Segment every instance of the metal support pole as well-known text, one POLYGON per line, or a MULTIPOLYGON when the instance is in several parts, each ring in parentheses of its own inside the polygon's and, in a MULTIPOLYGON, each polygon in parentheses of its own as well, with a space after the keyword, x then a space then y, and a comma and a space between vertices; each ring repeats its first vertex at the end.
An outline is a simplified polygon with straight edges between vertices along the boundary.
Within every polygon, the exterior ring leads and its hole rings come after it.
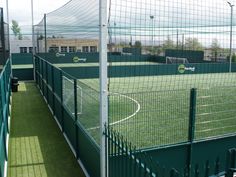
POLYGON ((32 24, 32 56, 33 64, 34 72, 33 70, 34 82, 36 80, 35 75, 35 58, 34 57, 36 52, 35 49, 35 45, 34 30, 34 7, 33 0, 31 0, 31 10, 32 24))
POLYGON ((230 59, 229 68, 229 72, 233 71, 232 70, 232 40, 233 26, 233 9, 234 5, 229 2, 227 2, 229 5, 231 9, 231 14, 230 29, 230 59))
POLYGON ((177 42, 177 51, 179 48, 179 30, 177 28, 177 40, 176 38, 177 42))
POLYGON ((151 14, 150 18, 152 21, 152 52, 154 52, 154 16, 152 15, 151 14))
POLYGON ((46 27, 47 29, 46 22, 46 14, 44 14, 44 30, 45 42, 44 40, 45 44, 45 53, 47 53, 47 32, 46 27))
POLYGON ((190 92, 190 102, 189 119, 189 132, 188 139, 189 143, 190 143, 188 147, 188 151, 187 164, 186 164, 188 172, 188 177, 191 177, 192 161, 192 153, 193 143, 195 135, 195 122, 196 110, 197 92, 196 88, 192 88, 190 92))
POLYGON ((107 0, 99 0, 99 26, 100 30, 99 39, 100 48, 99 55, 100 67, 99 71, 100 81, 100 135, 101 139, 100 148, 100 161, 101 177, 105 177, 108 176, 107 159, 106 137, 104 134, 105 130, 105 126, 108 122, 108 96, 107 75, 107 36, 108 32, 107 27, 107 0))

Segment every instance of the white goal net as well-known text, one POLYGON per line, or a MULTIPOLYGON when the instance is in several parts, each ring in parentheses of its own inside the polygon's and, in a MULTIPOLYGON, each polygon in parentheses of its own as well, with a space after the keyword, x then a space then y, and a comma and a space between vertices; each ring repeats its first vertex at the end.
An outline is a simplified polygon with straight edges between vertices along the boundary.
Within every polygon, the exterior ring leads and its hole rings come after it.
POLYGON ((187 58, 183 58, 173 57, 168 57, 167 55, 166 60, 166 64, 184 64, 189 63, 187 58))

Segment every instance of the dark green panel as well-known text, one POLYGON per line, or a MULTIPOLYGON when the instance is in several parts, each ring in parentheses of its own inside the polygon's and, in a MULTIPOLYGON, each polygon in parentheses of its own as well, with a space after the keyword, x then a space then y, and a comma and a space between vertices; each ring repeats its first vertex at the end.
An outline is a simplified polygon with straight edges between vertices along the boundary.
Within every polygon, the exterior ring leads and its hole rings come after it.
POLYGON ((59 99, 55 96, 54 98, 55 108, 55 116, 57 120, 61 127, 62 127, 63 122, 62 111, 61 103, 59 99))
MULTIPOLYGON (((192 166, 191 173, 194 174, 194 165, 198 164, 201 173, 204 173, 204 166, 206 163, 206 161, 209 161, 210 169, 210 174, 212 175, 214 174, 215 166, 218 157, 220 161, 219 166, 219 172, 225 171, 227 150, 231 149, 236 147, 236 136, 228 136, 230 137, 219 138, 197 142, 192 143, 192 158, 191 162, 192 166)), ((182 175, 186 166, 187 159, 189 154, 189 150, 190 144, 186 143, 186 144, 170 146, 157 149, 147 150, 142 151, 151 156, 159 164, 161 168, 165 167, 166 170, 169 171, 173 168, 177 169, 182 175)), ((146 165, 150 166, 153 164, 148 164, 146 165)))
MULTIPOLYGON (((186 145, 176 145, 178 146, 174 146, 160 149, 154 150, 148 150, 144 152, 151 156, 152 156, 153 159, 160 164, 160 168, 165 168, 165 169, 168 173, 173 167, 182 173, 183 173, 184 169, 184 168, 186 165, 187 160, 188 156, 187 154, 188 146, 186 145)), ((148 164, 148 166, 151 166, 151 164, 148 164)))
POLYGON ((48 103, 51 109, 53 110, 53 93, 51 89, 48 89, 48 103))
POLYGON ((99 68, 97 67, 72 67, 74 68, 66 67, 62 67, 64 68, 60 68, 66 73, 67 73, 72 76, 78 79, 81 78, 79 79, 86 78, 99 78, 99 68))
POLYGON ((64 130, 66 135, 74 149, 75 151, 76 149, 76 135, 75 124, 71 114, 65 109, 64 108, 63 114, 64 120, 63 118, 64 124, 64 130))
MULTIPOLYGON (((38 55, 51 63, 70 63, 85 62, 82 60, 86 60, 86 63, 98 63, 99 61, 99 53, 57 53, 40 53, 38 55), (78 60, 79 58, 79 62, 78 60)), ((150 57, 150 55, 142 55, 138 54, 132 55, 127 55, 119 54, 119 55, 112 53, 108 53, 108 61, 111 62, 131 62, 144 61, 148 61, 150 57)))
MULTIPOLYGON (((226 158, 227 150, 231 149, 236 147, 236 136, 232 136, 232 137, 219 138, 214 140, 210 140, 196 143, 194 143, 193 150, 193 158, 192 156, 193 161, 193 165, 196 164, 204 164, 208 159, 210 162, 212 167, 215 163, 218 157, 220 160, 220 171, 224 171, 225 170, 226 162, 226 158)), ((214 168, 211 169, 211 174, 213 174, 214 170, 214 168)), ((203 171, 203 166, 200 166, 200 170, 203 171)))
POLYGON ((78 156, 79 158, 82 162, 90 176, 95 177, 100 177, 100 151, 96 144, 92 141, 92 139, 84 130, 81 125, 77 124, 78 128, 78 145, 79 149, 78 150, 78 156))
POLYGON ((33 68, 28 68, 26 69, 13 69, 13 76, 18 78, 20 80, 31 80, 35 79, 33 77, 33 68))
MULTIPOLYGON (((198 64, 179 64, 146 65, 132 65, 114 66, 110 66, 108 70, 109 72, 109 77, 122 77, 143 76, 155 76, 166 75, 187 74, 196 74, 217 73, 225 73, 229 72, 229 63, 204 63, 198 64), (181 68, 185 69, 181 71, 181 68)), ((85 66, 87 67, 81 66, 77 66, 79 67, 61 67, 62 70, 67 73, 77 78, 83 79, 84 78, 98 78, 99 76, 99 67, 97 66, 85 66)), ((232 63, 232 71, 236 73, 236 64, 232 63)))
POLYGON ((31 53, 13 53, 12 55, 11 53, 12 63, 14 65, 20 65, 29 64, 33 64, 33 58, 31 53))
POLYGON ((57 97, 61 99, 62 95, 62 77, 61 73, 62 74, 60 69, 54 67, 53 69, 54 71, 53 70, 54 74, 54 80, 53 78, 54 84, 53 82, 55 90, 55 95, 56 93, 57 97))

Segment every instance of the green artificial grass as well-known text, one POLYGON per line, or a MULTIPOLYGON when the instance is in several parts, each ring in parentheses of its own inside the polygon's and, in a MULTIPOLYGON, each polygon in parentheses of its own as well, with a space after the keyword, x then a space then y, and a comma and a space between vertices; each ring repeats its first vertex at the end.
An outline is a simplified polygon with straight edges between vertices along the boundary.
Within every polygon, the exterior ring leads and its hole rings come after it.
POLYGON ((65 140, 43 99, 36 87, 35 83, 25 83, 21 82, 19 88, 19 92, 13 93, 12 108, 11 130, 10 134, 9 147, 8 173, 8 177, 84 177, 83 173, 65 140))
MULTIPOLYGON (((177 75, 157 76, 153 76, 109 78, 109 110, 108 118, 111 127, 138 148, 146 148, 187 142, 189 134, 190 94, 191 88, 196 88, 196 103, 195 126, 195 140, 207 139, 234 133, 236 132, 236 110, 235 106, 236 102, 236 96, 235 73, 213 73, 209 74, 177 75)), ((77 105, 82 105, 82 114, 79 115, 79 121, 87 130, 99 145, 100 140, 99 133, 99 79, 80 79, 76 81, 78 86, 77 93, 77 105), (82 90, 82 94, 80 94, 79 90, 82 90)), ((63 81, 68 89, 63 88, 63 92, 66 98, 73 92, 73 83, 69 86, 68 82, 63 81)), ((73 111, 74 102, 74 97, 73 93, 70 99, 63 99, 66 105, 70 105, 73 111)))

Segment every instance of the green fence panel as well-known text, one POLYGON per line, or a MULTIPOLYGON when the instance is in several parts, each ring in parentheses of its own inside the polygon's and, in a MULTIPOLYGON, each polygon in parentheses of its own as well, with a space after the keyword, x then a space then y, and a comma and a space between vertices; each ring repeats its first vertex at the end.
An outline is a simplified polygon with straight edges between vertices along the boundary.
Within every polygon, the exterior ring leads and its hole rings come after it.
POLYGON ((52 90, 53 83, 52 72, 53 66, 52 65, 48 63, 47 68, 47 74, 48 80, 48 84, 51 88, 52 90))
POLYGON ((78 156, 80 160, 81 160, 83 164, 90 176, 96 177, 100 177, 100 152, 99 148, 90 136, 84 129, 82 125, 79 124, 81 123, 77 123, 78 131, 78 145, 79 143, 78 156))
MULTIPOLYGON (((200 163, 199 169, 202 175, 205 170, 205 164, 208 160, 209 164, 209 176, 215 174, 215 170, 216 162, 219 161, 218 169, 219 173, 225 171, 226 163, 226 156, 227 150, 236 147, 236 136, 231 136, 225 137, 215 139, 200 141, 196 141, 193 143, 192 154, 191 166, 192 166, 190 171, 192 176, 194 176, 195 170, 195 165, 200 163)), ((153 160, 155 160, 159 164, 161 168, 168 172, 174 167, 176 169, 182 174, 186 173, 187 161, 189 152, 189 143, 183 144, 177 144, 172 146, 153 149, 142 150, 142 151, 151 156, 153 160)), ((150 161, 148 165, 149 166, 153 164, 150 161)))
MULTIPOLYGON (((228 73, 229 71, 229 63, 200 63, 196 64, 157 64, 149 65, 145 64, 139 65, 122 65, 122 64, 118 66, 115 65, 109 66, 108 72, 109 71, 108 75, 110 78, 115 77, 122 77, 145 76, 154 76, 167 75, 171 75, 196 74, 219 73, 228 73)), ((80 65, 76 65, 73 67, 69 67, 61 65, 61 69, 65 72, 79 79, 92 78, 99 78, 99 66, 92 66, 88 64, 87 66, 80 65)), ((232 72, 236 72, 236 64, 232 64, 232 72)))
POLYGON ((28 68, 22 69, 18 68, 20 69, 13 69, 13 76, 16 77, 21 81, 26 81, 35 79, 33 77, 33 68, 28 68))
POLYGON ((64 131, 67 137, 75 151, 76 151, 76 128, 75 121, 72 117, 71 113, 68 110, 64 109, 63 114, 64 131))
MULTIPOLYGON (((214 174, 215 170, 215 168, 214 168, 218 158, 219 160, 219 168, 218 166, 219 172, 225 171, 227 161, 226 156, 228 149, 235 148, 236 146, 236 136, 231 136, 233 137, 229 137, 221 138, 213 140, 198 142, 194 144, 193 149, 192 164, 202 164, 207 161, 209 161, 211 166, 209 174, 214 174)), ((198 167, 201 172, 204 171, 204 166, 202 165, 198 167)), ((194 172, 192 168, 192 170, 192 175, 194 172)))
POLYGON ((30 53, 12 53, 11 56, 12 60, 12 64, 15 65, 22 65, 33 64, 33 55, 30 53))
POLYGON ((0 147, 0 168, 1 172, 0 173, 1 173, 1 177, 4 177, 5 165, 5 159, 6 161, 5 155, 5 151, 4 147, 5 149, 4 144, 6 143, 4 138, 3 135, 3 129, 1 129, 0 138, 0 144, 1 142, 0 147))
POLYGON ((46 82, 47 74, 47 63, 48 62, 44 61, 43 61, 42 65, 43 63, 42 74, 43 78, 46 82))
POLYGON ((10 79, 11 73, 11 66, 9 58, 5 64, 5 65, 0 74, 0 175, 3 176, 4 176, 5 172, 5 160, 6 162, 8 158, 7 149, 7 135, 9 132, 8 121, 8 117, 10 114, 9 108, 11 91, 10 90, 10 85, 11 77, 10 79))
POLYGON ((48 88, 48 103, 52 111, 54 112, 54 107, 53 96, 53 92, 51 88, 48 88))
POLYGON ((97 67, 82 67, 74 68, 76 67, 70 68, 64 67, 60 69, 64 70, 63 71, 69 74, 78 79, 93 78, 99 78, 99 68, 97 67))
POLYGON ((54 99, 55 109, 55 116, 57 120, 61 127, 63 127, 63 115, 62 110, 63 112, 62 108, 62 104, 60 98, 55 95, 54 99))
POLYGON ((53 84, 55 88, 55 93, 58 98, 60 98, 61 101, 62 95, 62 74, 60 69, 54 67, 53 69, 54 71, 54 76, 53 80, 54 82, 53 84))
MULTIPOLYGON (((78 52, 80 53, 42 53, 38 54, 38 55, 46 60, 51 63, 76 63, 80 62, 93 63, 98 63, 99 61, 99 53, 84 53, 78 52)), ((108 53, 109 62, 132 62, 143 61, 147 61, 150 59, 150 55, 137 55, 139 54, 133 55, 124 55, 120 53, 108 53)))

